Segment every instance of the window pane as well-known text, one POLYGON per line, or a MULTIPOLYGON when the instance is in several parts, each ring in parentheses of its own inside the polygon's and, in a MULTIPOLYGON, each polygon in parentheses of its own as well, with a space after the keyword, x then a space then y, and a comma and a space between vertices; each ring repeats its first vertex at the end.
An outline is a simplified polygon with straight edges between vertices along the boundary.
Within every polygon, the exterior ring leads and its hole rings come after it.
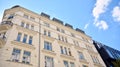
POLYGON ((44 35, 46 35, 46 30, 44 30, 44 35))
POLYGON ((34 17, 30 17, 30 20, 34 21, 36 19, 34 17))
POLYGON ((65 46, 64 48, 66 56, 67 54, 67 50, 65 46))
POLYGON ((69 47, 68 49, 69 55, 72 56, 70 49, 69 47))
POLYGON ((26 43, 27 39, 27 35, 24 35, 23 42, 24 43, 26 43))
POLYGON ((52 57, 45 56, 45 67, 54 67, 54 62, 52 57))
POLYGON ((26 23, 22 22, 21 23, 21 27, 24 27, 24 24, 26 23))
POLYGON ((61 52, 62 55, 63 53, 63 48, 64 47, 60 46, 61 52))
POLYGON ((70 62, 71 67, 75 67, 75 64, 72 62, 70 62))
POLYGON ((11 60, 17 62, 19 61, 20 55, 21 50, 19 49, 14 48, 12 53, 11 60))
POLYGON ((52 50, 52 44, 49 42, 44 41, 44 49, 49 50, 53 51, 52 50))
POLYGON ((29 36, 29 44, 32 44, 32 41, 33 37, 31 36, 29 36))
POLYGON ((44 21, 44 25, 47 27, 50 27, 50 24, 49 24, 45 22, 44 21))
POLYGON ((31 30, 34 30, 34 26, 32 24, 31 26, 31 30))
POLYGON ((20 33, 18 33, 17 40, 18 41, 22 40, 21 39, 22 34, 20 33))
POLYGON ((27 51, 24 51, 22 63, 30 64, 30 60, 31 52, 27 51))
POLYGON ((51 37, 51 33, 49 32, 48 31, 48 36, 51 37))
POLYGON ((28 19, 28 15, 25 15, 24 13, 24 17, 28 19))
POLYGON ((64 61, 64 67, 69 67, 69 66, 67 61, 64 61))
POLYGON ((60 32, 65 33, 63 29, 60 30, 62 31, 60 32))
POLYGON ((77 52, 79 53, 79 59, 84 59, 84 57, 82 53, 81 52, 77 52))
POLYGON ((26 24, 26 28, 28 29, 29 28, 29 24, 26 24))
POLYGON ((10 19, 11 19, 15 16, 11 15, 7 18, 10 19))

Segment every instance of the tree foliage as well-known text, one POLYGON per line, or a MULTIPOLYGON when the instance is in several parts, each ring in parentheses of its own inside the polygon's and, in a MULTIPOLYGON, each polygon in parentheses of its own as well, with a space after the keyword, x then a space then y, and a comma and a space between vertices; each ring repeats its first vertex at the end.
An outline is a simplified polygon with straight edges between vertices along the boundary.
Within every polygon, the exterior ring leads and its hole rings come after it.
POLYGON ((112 62, 114 66, 115 67, 120 67, 120 59, 117 60, 113 62, 112 62))

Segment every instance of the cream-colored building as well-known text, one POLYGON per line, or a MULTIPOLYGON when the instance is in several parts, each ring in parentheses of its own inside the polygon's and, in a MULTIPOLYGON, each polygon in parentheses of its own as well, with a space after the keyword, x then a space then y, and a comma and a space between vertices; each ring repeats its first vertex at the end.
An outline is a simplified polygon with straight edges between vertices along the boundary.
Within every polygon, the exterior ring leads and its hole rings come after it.
POLYGON ((2 21, 0 25, 0 67, 106 67, 103 61, 92 43, 92 39, 81 30, 77 28, 78 29, 73 29, 73 27, 69 24, 62 24, 64 23, 56 18, 50 19, 50 16, 44 13, 40 13, 42 14, 40 15, 31 11, 20 6, 15 6, 13 7, 5 10, 2 21))

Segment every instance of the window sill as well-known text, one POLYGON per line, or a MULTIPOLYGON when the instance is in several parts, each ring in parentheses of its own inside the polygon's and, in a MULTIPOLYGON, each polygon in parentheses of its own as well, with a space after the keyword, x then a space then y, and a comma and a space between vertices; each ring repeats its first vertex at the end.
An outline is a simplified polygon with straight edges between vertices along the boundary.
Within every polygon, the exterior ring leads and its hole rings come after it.
POLYGON ((60 43, 64 45, 69 46, 69 47, 73 45, 71 44, 70 43, 59 40, 58 39, 58 43, 60 43))
POLYGON ((94 51, 90 50, 88 50, 88 54, 89 53, 93 55, 98 55, 98 53, 94 51))
POLYGON ((86 61, 88 60, 83 59, 79 59, 79 62, 82 62, 87 64, 90 63, 86 61))
POLYGON ((94 65, 99 67, 103 67, 102 64, 98 63, 94 63, 94 65))
POLYGON ((22 30, 24 32, 28 32, 30 34, 36 35, 38 33, 36 31, 29 29, 22 27, 18 25, 15 25, 18 27, 15 27, 19 30, 22 30))
POLYGON ((68 58, 69 59, 74 60, 76 59, 72 56, 66 55, 64 54, 59 55, 64 58, 68 58))
POLYGON ((85 48, 79 46, 75 46, 73 47, 79 50, 83 51, 85 48))
POLYGON ((52 42, 56 39, 55 38, 47 36, 48 35, 43 35, 41 36, 45 39, 51 40, 52 42))
POLYGON ((7 60, 6 61, 15 63, 22 64, 29 65, 30 66, 34 66, 32 64, 28 64, 20 62, 10 61, 12 60, 7 60))
POLYGON ((55 55, 57 54, 53 51, 48 50, 44 49, 43 48, 42 52, 53 55, 55 55))
POLYGON ((12 44, 16 45, 27 48, 34 49, 36 48, 32 45, 25 43, 24 43, 17 41, 13 41, 10 43, 14 43, 12 44))

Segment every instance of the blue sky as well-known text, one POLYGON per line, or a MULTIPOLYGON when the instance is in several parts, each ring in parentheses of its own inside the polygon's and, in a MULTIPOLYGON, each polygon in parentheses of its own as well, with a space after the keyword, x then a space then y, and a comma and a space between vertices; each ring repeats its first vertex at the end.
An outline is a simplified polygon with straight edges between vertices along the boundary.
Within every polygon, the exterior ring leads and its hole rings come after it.
POLYGON ((42 12, 46 13, 52 17, 55 17, 63 21, 65 22, 63 23, 68 23, 72 25, 73 25, 74 28, 79 28, 85 31, 87 35, 91 36, 94 40, 98 41, 109 46, 117 49, 120 50, 120 0, 0 0, 0 17, 1 19, 4 11, 4 10, 10 8, 15 5, 19 5, 28 9, 39 14, 42 12))

